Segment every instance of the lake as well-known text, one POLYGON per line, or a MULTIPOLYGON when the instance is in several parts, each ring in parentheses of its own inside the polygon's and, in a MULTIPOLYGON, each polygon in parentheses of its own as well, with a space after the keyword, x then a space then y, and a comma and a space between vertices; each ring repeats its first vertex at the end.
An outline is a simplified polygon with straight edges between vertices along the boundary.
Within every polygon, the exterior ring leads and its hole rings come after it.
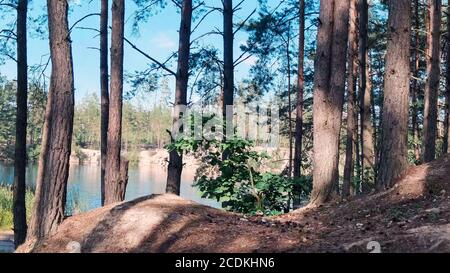
MULTIPOLYGON (((70 214, 75 203, 77 208, 82 211, 88 211, 97 208, 101 206, 100 191, 100 167, 96 165, 71 165, 68 184, 67 201, 67 209, 70 214)), ((136 199, 136 198, 153 194, 161 194, 165 192, 167 172, 167 167, 155 164, 147 165, 130 166, 129 171, 129 180, 126 193, 126 201, 136 199)), ((202 198, 198 189, 192 186, 194 180, 195 172, 192 168, 185 168, 183 171, 181 189, 181 197, 203 204, 214 207, 220 208, 220 204, 212 200, 202 198)), ((6 184, 10 185, 13 183, 14 171, 13 165, 7 165, 0 162, 0 184, 6 184)), ((37 164, 32 164, 27 169, 27 185, 34 188, 37 174, 37 164)))

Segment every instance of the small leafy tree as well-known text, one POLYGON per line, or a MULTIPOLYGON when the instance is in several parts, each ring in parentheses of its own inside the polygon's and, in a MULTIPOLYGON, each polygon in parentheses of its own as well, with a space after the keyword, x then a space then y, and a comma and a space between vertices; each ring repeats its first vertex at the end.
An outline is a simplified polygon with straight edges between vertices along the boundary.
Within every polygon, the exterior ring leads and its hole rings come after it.
POLYGON ((192 153, 201 157, 201 165, 197 172, 196 180, 194 186, 199 188, 203 194, 202 198, 214 199, 222 203, 222 207, 227 210, 241 213, 254 214, 274 215, 289 211, 289 201, 294 192, 294 188, 300 189, 304 196, 308 196, 311 189, 311 179, 290 179, 286 177, 268 172, 262 173, 258 167, 263 165, 271 158, 265 153, 260 153, 253 150, 254 143, 241 138, 231 138, 223 142, 218 139, 209 140, 205 138, 201 140, 185 137, 165 146, 170 152, 175 150, 179 153, 192 153), (227 159, 223 159, 223 153, 227 153, 227 159), (298 182, 300 187, 294 187, 298 182))

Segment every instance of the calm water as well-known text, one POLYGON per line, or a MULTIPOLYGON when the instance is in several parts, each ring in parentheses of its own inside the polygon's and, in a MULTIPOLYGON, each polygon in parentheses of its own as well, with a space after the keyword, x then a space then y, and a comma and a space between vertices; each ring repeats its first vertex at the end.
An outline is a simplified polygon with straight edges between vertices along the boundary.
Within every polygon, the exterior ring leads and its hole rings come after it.
MULTIPOLYGON (((70 170, 68 186, 67 203, 68 210, 70 211, 74 203, 78 203, 77 207, 83 211, 86 211, 100 207, 100 170, 99 166, 93 165, 71 165, 70 170)), ((129 167, 129 180, 126 195, 126 200, 132 200, 147 195, 164 193, 166 184, 167 168, 159 165, 143 165, 139 166, 129 167)), ((181 196, 187 199, 193 200, 202 204, 219 208, 220 204, 211 200, 201 198, 198 190, 191 185, 194 179, 195 172, 189 168, 185 168, 182 175, 181 196)), ((13 166, 0 163, 0 183, 12 184, 14 168, 13 166)), ((37 165, 30 165, 27 170, 27 184, 34 188, 37 172, 37 165)))

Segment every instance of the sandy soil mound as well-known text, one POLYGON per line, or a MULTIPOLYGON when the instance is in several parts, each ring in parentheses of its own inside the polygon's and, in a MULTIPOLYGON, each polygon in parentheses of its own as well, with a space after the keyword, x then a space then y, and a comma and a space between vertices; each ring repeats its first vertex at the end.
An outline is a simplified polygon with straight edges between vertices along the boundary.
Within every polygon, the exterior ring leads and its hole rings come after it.
POLYGON ((412 168, 399 180, 397 186, 390 191, 343 202, 332 203, 318 208, 305 208, 282 216, 270 218, 246 218, 240 215, 228 213, 191 202, 172 195, 152 196, 103 208, 67 219, 54 236, 32 247, 30 243, 20 248, 18 252, 207 252, 377 252, 450 252, 450 157, 446 157, 433 163, 412 168))
POLYGON ((397 182, 396 186, 389 191, 344 202, 333 203, 317 208, 303 209, 275 218, 281 222, 294 222, 304 227, 302 232, 310 238, 309 243, 300 245, 296 250, 304 252, 367 252, 371 244, 379 243, 383 252, 450 252, 450 156, 446 156, 432 163, 410 168, 397 182))
MULTIPOLYGON (((103 252, 240 252, 273 251, 273 243, 278 246, 280 251, 286 251, 297 243, 298 237, 292 232, 288 233, 284 230, 274 230, 271 224, 263 225, 256 225, 239 215, 228 213, 191 202, 172 195, 155 195, 130 202, 103 208, 85 214, 72 217, 64 222, 56 235, 34 247, 31 252, 103 252)), ((30 251, 28 244, 20 248, 18 252, 25 252, 30 251)))

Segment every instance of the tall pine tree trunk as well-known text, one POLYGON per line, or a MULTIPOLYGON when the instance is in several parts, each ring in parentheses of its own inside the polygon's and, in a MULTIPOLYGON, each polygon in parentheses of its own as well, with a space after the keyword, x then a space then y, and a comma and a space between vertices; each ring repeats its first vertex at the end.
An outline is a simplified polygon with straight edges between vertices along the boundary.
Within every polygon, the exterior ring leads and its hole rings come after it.
MULTIPOLYGON (((305 0, 299 0, 299 49, 298 62, 297 89, 296 119, 295 128, 295 140, 294 163, 294 178, 301 178, 302 160, 303 130, 304 87, 304 71, 305 29, 305 0)), ((299 198, 294 198, 295 206, 299 205, 299 198)), ((295 192, 299 194, 300 189, 296 187, 295 192)))
POLYGON ((369 49, 367 49, 365 53, 366 55, 366 83, 365 102, 366 116, 365 121, 370 122, 370 126, 367 124, 366 129, 367 135, 371 136, 371 138, 365 138, 373 143, 366 144, 366 147, 373 147, 367 150, 373 150, 373 157, 367 157, 373 159, 373 165, 367 165, 372 167, 368 170, 375 176, 368 180, 372 183, 372 189, 375 187, 376 174, 378 158, 377 157, 378 152, 377 148, 377 144, 376 119, 376 114, 374 96, 373 91, 372 66, 369 49))
POLYGON ((424 138, 423 142, 424 162, 426 163, 434 160, 436 156, 437 121, 438 119, 438 101, 440 77, 440 35, 441 13, 441 0, 429 0, 428 15, 429 20, 427 34, 427 80, 425 88, 424 115, 424 138))
POLYGON ((27 105, 28 75, 27 71, 28 67, 27 62, 27 22, 28 0, 19 0, 17 3, 17 31, 16 35, 17 47, 17 104, 16 127, 14 178, 14 200, 13 204, 14 224, 14 239, 15 247, 17 247, 25 241, 27 232, 26 211, 25 197, 26 193, 26 175, 27 153, 26 149, 27 135, 27 105))
POLYGON ((124 48, 124 24, 125 0, 113 0, 112 5, 112 28, 111 51, 111 74, 109 112, 108 132, 107 141, 107 151, 105 175, 105 205, 123 201, 126 182, 121 178, 125 175, 122 173, 126 168, 126 161, 121 159, 122 125, 123 84, 123 70, 124 48))
POLYGON ((448 5, 447 8, 447 27, 446 48, 446 114, 445 118, 446 124, 445 132, 446 134, 445 138, 446 146, 444 152, 445 153, 450 153, 450 16, 450 5, 448 5))
POLYGON ((71 150, 74 108, 74 85, 72 55, 71 43, 68 22, 68 1, 56 0, 47 0, 50 48, 52 67, 51 77, 43 131, 42 144, 36 186, 34 213, 30 224, 29 237, 41 239, 55 232, 59 224, 63 221, 66 201, 67 183, 69 172, 69 162, 71 150))
MULTIPOLYGON (((172 137, 176 139, 183 130, 179 123, 181 121, 183 113, 183 109, 187 104, 187 94, 189 74, 190 42, 191 34, 192 12, 192 0, 184 0, 182 3, 181 19, 179 35, 178 65, 176 78, 175 105, 173 116, 173 120, 172 137)), ((176 150, 169 153, 169 162, 166 192, 180 195, 181 177, 183 166, 183 155, 178 153, 176 150)))
POLYGON ((418 105, 419 87, 419 80, 420 58, 420 31, 419 33, 420 25, 419 4, 419 0, 415 0, 414 5, 414 19, 415 31, 414 36, 413 65, 413 69, 412 73, 413 77, 411 95, 412 111, 411 116, 412 128, 414 147, 414 154, 416 163, 419 163, 421 158, 420 145, 420 131, 418 120, 419 109, 418 105))
POLYGON ((230 108, 234 103, 234 61, 233 48, 234 42, 233 19, 233 0, 223 0, 223 32, 224 54, 224 76, 223 99, 223 119, 225 123, 224 130, 224 140, 228 136, 233 135, 234 130, 233 123, 233 113, 230 108), (227 112, 227 107, 229 108, 227 112))
POLYGON ((357 0, 350 0, 350 9, 349 32, 349 42, 348 65, 347 94, 348 92, 347 103, 347 125, 346 148, 346 155, 344 171, 344 178, 343 182, 342 195, 344 198, 349 196, 351 192, 351 187, 354 176, 355 144, 358 135, 356 103, 356 85, 358 66, 358 33, 357 23, 358 21, 357 0))
POLYGON ((382 129, 379 171, 377 181, 377 188, 380 190, 391 187, 399 176, 404 172, 408 165, 407 158, 408 113, 409 103, 410 75, 410 59, 411 5, 410 0, 397 0, 395 1, 389 1, 389 18, 388 22, 389 36, 387 48, 385 73, 384 102, 382 117, 382 129))
POLYGON ((314 107, 313 111, 314 121, 314 151, 313 190, 311 196, 311 205, 320 205, 328 201, 332 198, 334 193, 338 192, 339 174, 338 170, 339 166, 339 144, 345 88, 345 78, 348 41, 349 5, 349 0, 320 0, 320 20, 317 41, 317 54, 315 66, 314 93, 314 107))
POLYGON ((101 202, 104 206, 105 196, 105 170, 106 166, 107 146, 108 123, 109 119, 109 90, 108 86, 109 82, 108 65, 108 0, 101 0, 100 30, 100 74, 101 96, 101 202))
POLYGON ((362 160, 361 164, 362 170, 362 183, 363 192, 367 192, 374 187, 375 154, 374 133, 372 119, 371 103, 372 91, 369 87, 371 86, 368 68, 368 4, 367 0, 360 0, 359 5, 360 14, 359 27, 359 60, 360 64, 359 71, 360 79, 359 83, 360 87, 360 113, 361 117, 360 121, 361 125, 361 150, 362 160))
MULTIPOLYGON (((288 177, 291 178, 292 177, 293 165, 293 133, 292 112, 292 98, 291 77, 291 72, 290 45, 290 33, 288 33, 288 36, 286 46, 286 50, 288 81, 288 113, 289 135, 289 154, 288 173, 288 177)), ((289 30, 290 28, 290 23, 289 25, 289 30)))

